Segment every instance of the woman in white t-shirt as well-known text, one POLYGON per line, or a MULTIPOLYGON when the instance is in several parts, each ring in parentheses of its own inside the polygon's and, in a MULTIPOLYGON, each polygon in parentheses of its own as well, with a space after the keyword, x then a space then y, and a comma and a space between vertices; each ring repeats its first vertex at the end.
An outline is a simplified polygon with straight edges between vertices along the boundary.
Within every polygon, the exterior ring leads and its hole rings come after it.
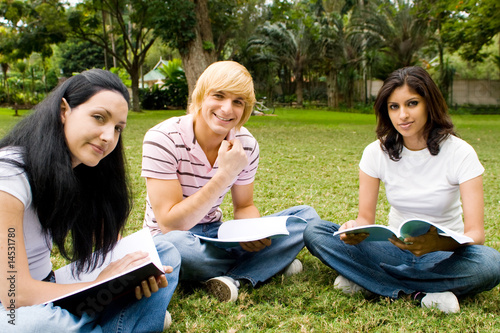
POLYGON ((378 139, 366 147, 360 163, 359 182, 359 210, 357 219, 349 221, 340 226, 326 221, 309 223, 304 235, 305 243, 310 252, 339 273, 334 286, 348 294, 361 291, 366 295, 380 295, 392 298, 406 297, 419 301, 423 307, 435 307, 447 313, 458 312, 460 308, 457 297, 472 295, 495 287, 500 281, 500 254, 494 249, 484 246, 485 237, 483 217, 484 213, 482 174, 484 170, 473 148, 455 134, 445 101, 438 88, 426 71, 419 67, 405 67, 394 72, 385 80, 374 105, 378 123, 376 131, 378 139), (463 246, 451 238, 439 234, 434 226, 426 234, 416 237, 408 237, 402 241, 396 238, 380 242, 363 242, 367 234, 332 236, 333 232, 357 226, 374 224, 380 181, 385 185, 386 195, 391 207, 389 215, 389 226, 396 228, 404 221, 411 218, 424 219, 470 237, 474 241, 463 246))
MULTIPOLYGON (((73 313, 47 302, 94 283, 59 284, 55 280, 50 257, 53 242, 61 255, 68 259, 77 261, 76 273, 92 271, 102 263, 108 253, 116 244, 124 227, 131 208, 131 202, 125 169, 125 159, 120 135, 126 126, 129 96, 127 89, 116 75, 104 70, 93 69, 69 78, 56 89, 0 141, 0 302, 0 332, 161 332, 171 320, 167 307, 177 283, 180 260, 179 252, 170 244, 157 245, 162 263, 173 266, 164 266, 170 277, 152 277, 135 288, 133 292, 114 300, 112 296, 119 296, 123 288, 110 289, 111 294, 90 298, 73 313)), ((138 251, 113 262, 102 271, 95 281, 103 281, 111 276, 147 261, 147 253, 138 251)))

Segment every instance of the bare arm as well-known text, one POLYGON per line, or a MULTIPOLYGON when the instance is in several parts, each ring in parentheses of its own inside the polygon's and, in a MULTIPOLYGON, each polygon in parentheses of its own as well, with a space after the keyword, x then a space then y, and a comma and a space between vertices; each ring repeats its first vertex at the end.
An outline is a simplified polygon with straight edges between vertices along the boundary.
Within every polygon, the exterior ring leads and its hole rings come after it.
POLYGON ((235 219, 254 218, 260 217, 260 213, 254 203, 253 198, 253 191, 254 187, 253 183, 246 185, 234 185, 231 190, 232 199, 233 203, 234 217, 235 219))
MULTIPOLYGON (((246 185, 234 185, 231 191, 233 203, 234 215, 234 219, 255 218, 260 217, 260 214, 258 210, 253 201, 253 183, 246 185)), ((241 242, 240 245, 244 250, 251 252, 256 252, 261 250, 266 247, 271 245, 271 241, 268 237, 264 239, 258 240, 250 242, 241 242)))
MULTIPOLYGON (((343 224, 340 228, 340 230, 357 226, 373 224, 375 223, 376 206, 377 204, 379 190, 380 180, 372 177, 360 170, 359 173, 359 200, 358 215, 356 220, 351 220, 343 224)), ((353 245, 357 244, 366 238, 367 234, 351 234, 353 235, 342 234, 340 237, 345 243, 353 245)))
POLYGON ((147 179, 147 188, 148 196, 161 231, 164 233, 174 230, 189 230, 200 221, 207 214, 217 201, 219 196, 232 182, 248 163, 246 154, 239 140, 235 140, 232 144, 224 139, 218 152, 218 170, 209 182, 195 193, 187 198, 183 199, 181 184, 178 180, 162 180, 150 178, 147 179))
MULTIPOLYGON (((2 282, 0 286, 0 300, 5 308, 11 304, 17 307, 40 304, 90 285, 95 282, 68 284, 60 284, 36 280, 31 277, 24 240, 23 227, 24 206, 22 202, 6 192, 0 191, 0 236, 2 240, 0 244, 0 278, 2 282)), ((141 252, 135 252, 113 263, 100 274, 96 281, 102 280, 110 276, 140 264, 147 260, 147 253, 141 252)), ((148 281, 146 288, 140 288, 136 291, 136 295, 145 296, 167 285, 162 276, 156 281, 148 281)))

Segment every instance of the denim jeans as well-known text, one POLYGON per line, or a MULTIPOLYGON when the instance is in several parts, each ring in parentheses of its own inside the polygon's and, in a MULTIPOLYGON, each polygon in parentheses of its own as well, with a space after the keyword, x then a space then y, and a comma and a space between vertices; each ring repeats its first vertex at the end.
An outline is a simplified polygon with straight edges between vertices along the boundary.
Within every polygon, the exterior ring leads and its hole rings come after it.
POLYGON ((417 257, 409 251, 399 249, 390 242, 362 242, 356 245, 349 245, 340 240, 339 236, 331 235, 341 226, 327 221, 315 221, 308 224, 304 234, 304 239, 306 246, 313 255, 317 257, 325 264, 335 270, 341 275, 375 294, 398 299, 401 293, 410 294, 417 291, 424 292, 435 292, 452 291, 457 297, 476 294, 494 288, 500 281, 500 252, 486 246, 474 245, 461 247, 454 251, 437 251, 417 257))
MULTIPOLYGON (((216 222, 197 225, 188 231, 172 231, 166 234, 154 236, 156 238, 162 238, 174 244, 180 252, 182 260, 180 275, 180 281, 202 281, 219 276, 228 276, 238 280, 247 280, 254 286, 267 280, 282 270, 293 261, 299 252, 304 248, 303 233, 307 224, 302 222, 288 221, 287 226, 290 236, 274 238, 271 245, 258 252, 247 252, 239 246, 227 249, 219 247, 214 244, 199 240, 194 234, 210 237, 216 237, 221 222, 216 222)), ((278 216, 293 215, 305 219, 308 223, 320 219, 315 210, 305 205, 291 208, 270 216, 278 216)))
POLYGON ((51 332, 153 332, 162 332, 166 310, 177 285, 180 266, 180 255, 173 245, 160 239, 155 239, 155 244, 163 265, 168 265, 174 268, 173 272, 167 275, 168 287, 161 289, 148 298, 144 297, 140 300, 136 299, 133 293, 121 297, 113 301, 101 312, 94 316, 84 315, 80 317, 51 303, 17 308, 14 313, 15 325, 8 323, 10 311, 6 311, 3 306, 0 306, 0 332, 38 332, 42 333, 51 332))

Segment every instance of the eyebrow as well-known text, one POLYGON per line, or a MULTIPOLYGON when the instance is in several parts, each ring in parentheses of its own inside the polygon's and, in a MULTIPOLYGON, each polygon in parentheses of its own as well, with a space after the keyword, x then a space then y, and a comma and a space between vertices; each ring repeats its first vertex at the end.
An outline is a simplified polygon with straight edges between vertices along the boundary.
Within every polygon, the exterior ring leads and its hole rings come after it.
MULTIPOLYGON (((112 114, 106 109, 104 107, 105 112, 107 113, 108 117, 112 118, 112 114)), ((119 121, 118 124, 126 125, 126 122, 123 121, 119 121)))
MULTIPOLYGON (((416 96, 414 96, 406 100, 405 103, 416 99, 418 100, 422 99, 422 96, 418 95, 416 96)), ((391 101, 388 99, 386 103, 394 103, 398 104, 398 102, 392 101, 391 101)))
MULTIPOLYGON (((226 97, 228 92, 227 92, 223 90, 216 90, 218 91, 214 91, 210 92, 213 94, 218 93, 218 94, 222 94, 226 97)), ((245 101, 244 97, 237 95, 233 93, 231 94, 238 96, 235 99, 243 101, 245 101)))

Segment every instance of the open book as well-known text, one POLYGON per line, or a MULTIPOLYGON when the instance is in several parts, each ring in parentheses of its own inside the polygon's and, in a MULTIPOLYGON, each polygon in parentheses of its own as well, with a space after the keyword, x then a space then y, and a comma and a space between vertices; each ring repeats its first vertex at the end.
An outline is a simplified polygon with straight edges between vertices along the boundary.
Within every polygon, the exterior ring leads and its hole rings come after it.
POLYGON ((66 309, 71 312, 80 316, 85 312, 91 315, 97 312, 99 312, 113 300, 131 291, 143 281, 152 276, 159 276, 164 274, 163 266, 161 262, 151 235, 148 229, 143 229, 135 233, 121 239, 107 257, 103 265, 88 273, 82 273, 78 276, 74 277, 72 271, 73 263, 63 267, 55 271, 56 282, 62 284, 67 284, 81 282, 90 282, 95 280, 103 269, 112 262, 122 258, 126 255, 138 251, 148 252, 150 260, 138 266, 132 268, 118 275, 75 291, 47 302, 66 309))
POLYGON ((206 241, 217 243, 218 246, 226 248, 238 246, 240 242, 246 242, 258 240, 266 238, 272 238, 289 235, 286 225, 287 221, 294 220, 306 223, 305 219, 295 216, 269 216, 265 217, 233 220, 223 222, 219 228, 217 238, 213 238, 196 235, 199 238, 206 241))
POLYGON ((445 236, 451 237, 456 241, 461 244, 473 242, 473 239, 469 237, 451 230, 445 227, 440 226, 431 222, 419 219, 410 219, 405 221, 399 226, 399 230, 394 230, 394 228, 382 225, 372 225, 360 226, 338 231, 333 234, 335 236, 343 233, 350 234, 366 233, 370 235, 364 241, 385 241, 394 236, 403 241, 406 237, 416 237, 424 234, 428 232, 431 226, 436 227, 439 234, 445 236))

